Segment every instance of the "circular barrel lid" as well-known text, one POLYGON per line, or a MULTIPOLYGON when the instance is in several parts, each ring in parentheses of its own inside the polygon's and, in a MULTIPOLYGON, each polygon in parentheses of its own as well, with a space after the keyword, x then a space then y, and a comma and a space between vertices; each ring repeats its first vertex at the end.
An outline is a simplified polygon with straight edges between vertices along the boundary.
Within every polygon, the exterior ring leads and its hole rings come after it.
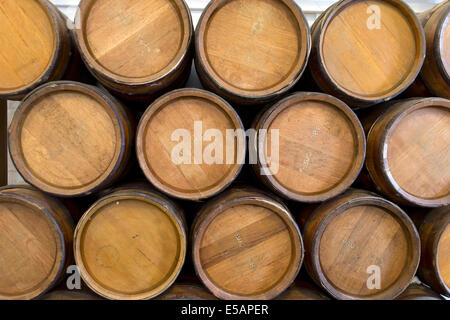
POLYGON ((0 78, 0 96, 17 95, 24 94, 38 84, 46 81, 46 74, 51 67, 55 64, 58 57, 57 53, 61 45, 60 40, 61 35, 58 26, 58 19, 55 12, 50 8, 51 4, 46 1, 36 0, 5 0, 0 2, 0 45, 1 49, 0 66, 1 73, 0 78))
POLYGON ((123 142, 126 138, 122 115, 117 111, 115 103, 97 88, 79 83, 59 82, 53 82, 40 87, 34 91, 24 99, 16 112, 11 124, 9 140, 12 159, 19 172, 27 182, 46 192, 62 196, 76 196, 89 192, 97 188, 118 170, 117 165, 124 156, 123 142))
MULTIPOLYGON (((443 230, 439 239, 438 245, 437 258, 437 265, 439 273, 440 278, 447 288, 450 288, 450 224, 448 224, 443 230)), ((450 214, 450 208, 449 211, 447 214, 450 214)))
POLYGON ((172 196, 184 199, 197 200, 215 195, 227 187, 236 177, 240 171, 245 160, 246 145, 244 128, 238 115, 230 105, 219 97, 206 91, 195 89, 183 89, 173 91, 154 102, 146 111, 140 122, 137 135, 137 154, 141 168, 150 182, 160 190, 172 196))
POLYGON ((80 221, 75 232, 74 245, 75 259, 83 279, 90 288, 98 294, 108 299, 133 300, 149 299, 158 295, 168 288, 175 280, 184 264, 186 249, 186 235, 182 218, 176 214, 172 206, 161 198, 152 194, 135 191, 128 192, 122 191, 110 195, 98 201, 86 212, 80 221))
POLYGON ((324 201, 341 193, 353 183, 361 170, 365 156, 365 137, 363 129, 357 117, 346 104, 331 96, 318 93, 298 93, 284 99, 265 112, 260 119, 257 126, 257 130, 266 130, 266 135, 259 134, 258 145, 258 170, 264 170, 263 179, 267 180, 272 187, 282 195, 293 200, 308 202, 324 201))
POLYGON ((360 101, 382 101, 398 94, 408 87, 416 77, 421 68, 425 55, 425 42, 424 33, 419 21, 414 13, 403 1, 397 0, 382 1, 342 0, 330 9, 320 22, 322 30, 319 47, 320 57, 326 76, 336 87, 338 91, 360 101))
POLYGON ((310 50, 310 37, 308 25, 299 7, 292 0, 250 0, 246 1, 238 0, 228 1, 221 0, 210 2, 203 14, 197 27, 197 54, 200 59, 195 63, 200 63, 208 76, 217 86, 235 96, 253 99, 270 97, 290 89, 300 77, 306 65, 310 50))
POLYGON ((197 274, 210 291, 218 297, 224 299, 271 299, 277 296, 289 286, 295 278, 300 268, 303 257, 303 245, 300 233, 288 210, 281 204, 262 194, 231 191, 210 203, 206 203, 204 211, 197 219, 193 232, 193 258, 197 274))
POLYGON ((75 21, 78 28, 76 32, 78 45, 86 63, 99 76, 111 81, 127 85, 142 85, 160 80, 175 69, 186 54, 193 34, 193 30, 190 13, 184 0, 133 0, 131 4, 130 0, 82 0, 75 21))
POLYGON ((3 189, 0 193, 0 249, 1 253, 0 264, 0 299, 22 300, 35 298, 46 291, 53 285, 63 271, 66 256, 64 238, 51 213, 45 208, 25 195, 7 193, 3 189))

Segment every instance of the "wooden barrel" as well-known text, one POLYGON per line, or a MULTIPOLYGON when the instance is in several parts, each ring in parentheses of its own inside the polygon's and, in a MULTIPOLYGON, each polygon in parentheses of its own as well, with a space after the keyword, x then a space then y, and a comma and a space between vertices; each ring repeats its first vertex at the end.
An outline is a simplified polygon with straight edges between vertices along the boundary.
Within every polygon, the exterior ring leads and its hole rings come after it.
POLYGON ((50 81, 61 79, 67 67, 71 53, 71 44, 69 32, 65 22, 61 15, 54 5, 49 0, 3 0, 0 4, 0 48, 2 55, 0 62, 0 99, 19 100, 36 87, 50 81))
POLYGON ((160 190, 173 197, 190 200, 198 200, 213 196, 227 187, 236 177, 239 173, 245 160, 246 143, 244 128, 240 119, 236 112, 226 101, 215 95, 204 90, 192 89, 180 89, 167 94, 154 102, 147 110, 141 119, 138 128, 136 146, 139 163, 148 180, 160 190), (236 136, 228 134, 235 132, 236 136))
POLYGON ((253 166, 256 173, 267 186, 284 197, 293 200, 304 202, 320 202, 336 196, 346 190, 356 179, 363 165, 365 156, 365 135, 362 126, 354 112, 344 102, 325 94, 304 92, 294 94, 282 100, 267 110, 258 118, 254 127, 258 133, 258 138, 249 148, 257 157, 257 164, 253 166))
POLYGON ((98 201, 84 214, 76 228, 74 238, 74 247, 75 259, 83 280, 94 292, 108 299, 127 300, 140 300, 154 298, 170 287, 177 277, 184 263, 186 251, 186 227, 182 211, 173 203, 165 197, 147 189, 131 189, 121 189, 106 196, 98 201))
POLYGON ((426 49, 426 57, 420 75, 408 90, 408 95, 421 96, 439 96, 450 100, 450 7, 450 2, 444 1, 430 10, 425 12, 419 16, 422 22, 424 28, 427 46, 426 49))
POLYGON ((131 153, 131 146, 134 134, 133 123, 123 106, 110 95, 95 87, 79 83, 61 81, 45 84, 28 95, 22 102, 16 112, 9 129, 9 143, 12 159, 18 171, 27 182, 48 193, 63 197, 86 195, 105 187, 117 179, 124 171, 131 153))
POLYGON ((155 300, 217 300, 217 298, 210 293, 203 287, 201 285, 189 284, 174 284, 170 288, 155 300))
POLYGON ((316 287, 311 284, 304 281, 298 282, 296 281, 293 285, 278 297, 277 300, 331 300, 316 287))
POLYGON ((247 188, 238 188, 229 190, 206 204, 198 214, 192 228, 192 255, 196 272, 203 283, 214 295, 221 299, 248 300, 272 299, 276 297, 292 284, 300 269, 303 257, 303 245, 300 232, 289 211, 281 202, 261 192, 247 188))
POLYGON ((183 0, 134 0, 131 4, 130 0, 81 0, 75 21, 76 28, 75 33, 76 41, 80 52, 87 66, 96 78, 108 89, 126 99, 133 100, 150 99, 162 90, 175 86, 181 86, 180 79, 187 80, 187 76, 191 71, 193 52, 193 38, 194 32, 189 8, 183 0))
POLYGON ((52 300, 63 301, 68 300, 77 301, 81 301, 88 300, 86 301, 95 300, 102 300, 102 298, 88 291, 84 290, 77 290, 73 289, 75 290, 55 290, 48 293, 40 298, 40 300, 52 300))
POLYGON ((303 231, 306 252, 305 261, 308 272, 315 282, 336 299, 393 299, 405 290, 414 276, 419 263, 420 253, 420 239, 412 221, 398 206, 371 193, 361 190, 352 189, 342 195, 319 206, 309 217, 303 231))
POLYGON ((396 300, 444 300, 441 296, 436 293, 429 288, 425 286, 420 284, 412 283, 402 294, 395 299, 396 300))
POLYGON ((195 63, 197 72, 204 87, 235 103, 245 105, 266 103, 274 100, 292 88, 300 78, 307 64, 311 46, 310 33, 308 24, 301 10, 293 0, 213 0, 205 9, 197 26, 195 43, 196 51, 195 63))
POLYGON ((0 249, 1 253, 0 266, 0 299, 23 300, 33 299, 43 294, 56 285, 66 274, 66 270, 72 259, 72 243, 74 223, 68 211, 58 200, 51 198, 36 190, 26 186, 10 186, 0 188, 0 249))
POLYGON ((323 91, 333 95, 354 107, 363 107, 389 100, 402 92, 414 81, 422 66, 425 55, 425 38, 423 29, 418 18, 405 2, 398 0, 342 0, 327 9, 321 17, 315 21, 311 29, 313 43, 309 68, 316 83, 323 91))
POLYGON ((369 130, 367 137, 367 154, 366 167, 372 180, 380 191, 390 198, 400 203, 428 207, 436 207, 450 204, 450 172, 447 167, 450 162, 450 100, 439 98, 426 98, 400 101, 384 106, 379 106, 362 121, 369 130), (371 125, 373 119, 377 120, 371 125))
POLYGON ((419 274, 422 280, 427 284, 432 287, 434 291, 450 297, 450 206, 435 209, 426 216, 419 230, 422 244, 422 253, 421 262, 419 268, 419 274))

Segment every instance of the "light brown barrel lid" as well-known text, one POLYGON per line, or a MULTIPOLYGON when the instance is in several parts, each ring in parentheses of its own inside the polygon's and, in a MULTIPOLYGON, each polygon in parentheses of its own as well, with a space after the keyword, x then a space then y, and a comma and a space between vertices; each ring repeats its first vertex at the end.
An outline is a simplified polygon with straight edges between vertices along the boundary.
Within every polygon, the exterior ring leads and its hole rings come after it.
POLYGON ((388 98, 396 95, 405 89, 416 77, 421 68, 425 54, 425 42, 423 30, 418 19, 410 8, 403 1, 397 0, 381 1, 343 0, 324 16, 324 21, 321 21, 324 31, 320 39, 320 58, 327 77, 337 86, 338 90, 353 97, 366 101, 376 101, 388 98), (378 14, 375 8, 379 8, 380 20, 380 28, 374 27, 369 28, 370 24, 375 24, 376 20, 374 15, 378 14))
POLYGON ((65 246, 63 236, 54 219, 47 210, 25 197, 11 194, 5 195, 0 193, 0 249, 1 253, 0 266, 0 299, 9 299, 18 300, 35 298, 46 291, 56 281, 63 269, 65 258, 65 246))
POLYGON ((20 173, 29 183, 46 192, 63 196, 72 196, 82 194, 96 188, 115 172, 118 160, 124 157, 122 147, 125 133, 119 116, 111 107, 114 103, 98 89, 79 83, 55 82, 41 86, 25 98, 19 107, 13 119, 10 129, 10 148, 12 159, 20 173))
POLYGON ((331 96, 318 93, 299 93, 288 97, 275 105, 264 114, 257 129, 267 130, 267 138, 260 134, 258 142, 258 160, 266 172, 265 179, 286 197, 297 201, 310 202, 324 201, 341 193, 351 185, 358 175, 364 162, 365 154, 365 136, 361 125, 356 115, 346 104, 331 96), (277 156, 272 155, 272 148, 276 142, 274 133, 276 129, 279 133, 279 144, 277 156), (269 162, 266 157, 271 157, 269 162))
POLYGON ((0 77, 0 95, 5 95, 24 91, 36 82, 40 82, 41 79, 55 62, 58 57, 54 54, 59 50, 54 47, 62 45, 58 40, 60 36, 57 23, 57 18, 53 12, 49 9, 49 5, 46 1, 34 0, 5 0, 0 2, 0 46, 1 50, 0 63, 1 76, 0 77))
POLYGON ((238 115, 228 103, 219 97, 204 90, 192 89, 181 89, 172 92, 155 101, 147 110, 140 122, 137 135, 137 154, 141 167, 149 181, 160 190, 174 197, 192 200, 197 200, 215 195, 227 187, 236 177, 240 171, 244 162, 246 142, 245 144, 244 128, 238 115), (195 134, 194 129, 196 121, 201 121, 203 135, 209 130, 219 130, 223 137, 223 157, 220 163, 208 164, 203 156, 205 153, 215 155, 207 150, 211 142, 204 141, 201 152, 197 152, 201 159, 196 163, 195 155, 196 151, 194 142, 195 134), (190 164, 183 163, 178 164, 173 161, 172 156, 177 149, 176 147, 184 141, 191 144, 190 164), (241 129, 241 133, 234 141, 234 159, 232 164, 227 164, 227 155, 231 156, 231 151, 227 154, 227 147, 231 145, 230 139, 227 140, 227 130, 236 130, 241 129), (187 130, 190 135, 190 141, 186 140, 172 139, 176 130, 187 130))
POLYGON ((292 87, 301 75, 306 65, 310 50, 310 38, 308 25, 299 7, 292 0, 250 0, 246 1, 238 0, 229 1, 219 0, 210 2, 205 10, 197 27, 196 41, 197 53, 206 72, 218 86, 235 95, 252 98, 264 97, 285 91, 292 87))
POLYGON ((320 280, 330 294, 339 299, 351 298, 355 299, 387 299, 395 297, 405 289, 416 272, 419 261, 419 240, 417 232, 412 223, 403 211, 393 204, 380 198, 372 197, 355 198, 343 205, 339 206, 324 218, 317 230, 313 247, 318 250, 318 255, 313 257, 313 263, 319 271, 320 280), (379 267, 380 275, 380 288, 368 288, 368 282, 375 283, 368 278, 375 274, 374 268, 379 267))
POLYGON ((437 266, 439 271, 439 275, 443 283, 450 289, 450 223, 443 231, 439 239, 437 255, 437 266))
POLYGON ((186 234, 181 220, 170 211, 166 204, 150 197, 137 194, 118 194, 109 196, 96 203, 84 214, 75 231, 74 244, 75 259, 83 279, 94 292, 108 299, 135 300, 149 299, 159 294, 171 285, 178 275, 184 262, 186 250, 186 234))
POLYGON ((196 228, 193 235, 193 255, 196 271, 200 278, 210 291, 219 298, 236 300, 245 299, 257 300, 274 298, 287 288, 295 278, 300 268, 303 257, 303 245, 300 233, 297 226, 288 212, 282 205, 274 203, 270 198, 250 195, 219 202, 212 205, 211 210, 196 228))
POLYGON ((380 144, 383 164, 386 169, 384 173, 397 191, 413 203, 424 204, 433 201, 439 201, 444 205, 450 203, 450 170, 448 170, 450 159, 450 107, 450 100, 438 98, 431 98, 418 100, 388 123, 380 144))
POLYGON ((193 33, 190 12, 183 0, 133 0, 131 4, 130 0, 82 0, 75 21, 78 28, 76 31, 78 44, 86 62, 95 72, 108 79, 121 84, 136 85, 144 84, 159 80, 175 69, 186 54, 193 33))

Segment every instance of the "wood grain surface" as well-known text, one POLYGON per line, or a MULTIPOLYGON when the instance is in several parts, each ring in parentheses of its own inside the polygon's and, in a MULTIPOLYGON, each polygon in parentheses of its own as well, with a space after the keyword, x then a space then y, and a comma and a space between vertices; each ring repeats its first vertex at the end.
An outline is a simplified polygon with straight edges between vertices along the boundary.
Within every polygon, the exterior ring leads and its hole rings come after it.
POLYGON ((0 250, 2 258, 0 262, 0 299, 23 300, 33 299, 45 293, 59 282, 65 275, 65 271, 72 259, 72 242, 74 223, 68 211, 59 201, 55 200, 32 188, 23 186, 9 186, 0 188, 0 250))
POLYGON ((303 233, 306 253, 305 261, 308 272, 315 282, 336 299, 393 299, 404 291, 415 274, 419 263, 420 253, 420 241, 418 233, 413 223, 409 218, 398 206, 371 193, 355 189, 351 189, 342 195, 323 204, 313 211, 305 224, 303 233), (379 287, 368 278, 375 273, 373 267, 379 270, 379 287))
POLYGON ((218 299, 207 290, 207 289, 200 285, 192 284, 181 283, 179 284, 175 284, 171 286, 168 290, 161 295, 162 296, 157 297, 157 300, 214 300, 218 299))
POLYGON ((396 96, 406 89, 415 79, 421 68, 425 57, 425 41, 424 32, 419 20, 412 10, 402 1, 398 0, 378 1, 365 1, 341 0, 333 5, 317 19, 311 29, 313 43, 310 64, 310 71, 320 88, 355 107, 362 107, 388 100, 396 96))
POLYGON ((168 199, 150 190, 130 188, 120 189, 98 200, 84 215, 77 226, 74 237, 74 245, 75 259, 83 280, 94 292, 108 299, 137 300, 154 298, 170 287, 177 277, 184 263, 187 243, 186 236, 186 227, 183 214, 179 208, 168 199))
POLYGON ((287 208, 281 203, 269 196, 249 188, 236 188, 228 191, 207 203, 197 216, 192 228, 192 254, 195 268, 197 274, 207 288, 217 297, 223 299, 272 299, 284 291, 294 280, 300 268, 303 257, 303 244, 299 230, 287 208))
POLYGON ((196 68, 203 85, 227 99, 239 104, 260 104, 273 100, 290 89, 298 80, 305 69, 310 50, 310 39, 309 28, 301 10, 292 0, 275 1, 271 0, 214 0, 205 8, 196 30, 196 68))
POLYGON ((432 290, 424 285, 421 285, 413 283, 407 287, 407 289, 399 296, 394 300, 443 300, 443 298, 432 290))
POLYGON ((96 87, 74 82, 53 82, 42 86, 24 99, 15 114, 9 129, 9 143, 12 159, 19 172, 27 182, 46 192, 61 196, 77 196, 89 194, 112 183, 123 173, 131 153, 131 145, 134 133, 133 124, 124 107, 110 95, 96 87))
POLYGON ((365 157, 365 135, 362 127, 357 117, 345 103, 329 95, 318 93, 308 93, 296 93, 282 100, 264 112, 255 123, 254 128, 258 130, 267 130, 267 136, 259 134, 257 144, 250 146, 258 157, 258 164, 254 166, 255 172, 272 190, 289 199, 305 202, 320 202, 331 198, 345 191, 355 180, 363 165, 365 157), (272 146, 275 142, 279 145, 276 149, 277 157, 271 154, 272 146), (275 129, 279 131, 279 142, 273 138, 275 129))

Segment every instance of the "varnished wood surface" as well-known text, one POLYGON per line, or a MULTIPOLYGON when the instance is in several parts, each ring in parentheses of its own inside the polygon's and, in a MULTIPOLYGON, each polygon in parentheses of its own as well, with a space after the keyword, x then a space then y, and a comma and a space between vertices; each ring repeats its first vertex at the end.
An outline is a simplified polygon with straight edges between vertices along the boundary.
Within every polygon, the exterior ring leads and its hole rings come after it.
POLYGON ((56 7, 47 0, 5 0, 0 3, 0 71, 0 98, 19 100, 36 87, 52 80, 59 80, 63 75, 68 65, 71 52, 70 36, 64 20, 56 7))
POLYGON ((214 0, 205 8, 196 30, 196 67, 203 85, 227 99, 239 104, 260 104, 273 100, 290 89, 297 82, 306 66, 310 50, 310 39, 309 28, 301 10, 292 0, 275 1, 271 0, 236 0, 230 1, 214 0))
POLYGON ((189 9, 183 0, 134 0, 131 6, 129 0, 84 0, 80 3, 75 22, 78 28, 75 33, 78 46, 87 65, 96 77, 105 87, 118 93, 122 97, 130 99, 153 95, 176 82, 185 72, 189 73, 192 59, 192 42, 194 33, 189 9))
POLYGON ((380 190, 387 196, 394 200, 404 204, 410 204, 428 207, 436 207, 450 204, 450 171, 446 169, 450 161, 450 101, 442 98, 425 98, 400 101, 386 105, 377 106, 374 111, 375 117, 368 116, 364 120, 366 129, 370 131, 367 136, 367 155, 366 166, 372 179, 380 190))
POLYGON ((30 187, 18 186, 8 186, 0 189, 0 253, 2 258, 0 262, 0 299, 23 300, 33 299, 45 293, 59 282, 65 275, 65 270, 72 258, 72 242, 74 223, 66 208, 59 202, 30 187))
POLYGON ((425 55, 425 41, 424 32, 419 20, 414 13, 404 2, 399 0, 379 1, 341 0, 332 6, 317 19, 311 29, 313 43, 310 64, 310 71, 321 89, 339 98, 355 107, 362 107, 388 100, 396 96, 406 89, 414 81, 422 66, 425 55), (377 26, 369 28, 369 21, 374 13, 369 14, 368 9, 375 5, 380 11, 379 29, 377 26))
POLYGON ((89 194, 112 183, 123 173, 131 153, 131 145, 134 133, 133 124, 124 107, 111 96, 96 87, 74 82, 53 82, 40 87, 34 91, 24 99, 15 114, 9 129, 9 142, 12 159, 19 172, 26 181, 46 192, 61 196, 77 196, 89 194))
POLYGON ((154 298, 166 290, 176 279, 184 263, 186 251, 186 227, 181 210, 168 199, 154 192, 144 189, 138 189, 130 188, 117 190, 94 203, 81 219, 75 231, 74 242, 75 259, 82 277, 85 282, 94 292, 108 299, 137 300, 154 298))
POLYGON ((420 234, 422 246, 422 255, 419 270, 419 274, 422 280, 437 292, 450 297, 450 206, 435 209, 427 214, 420 228, 420 234))
POLYGON ((330 298, 318 288, 311 283, 304 281, 300 281, 297 279, 292 286, 279 296, 278 295, 277 300, 330 300, 330 298))
POLYGON ((254 152, 258 154, 258 165, 254 166, 255 172, 272 190, 289 199, 305 202, 320 202, 333 197, 343 192, 353 183, 362 167, 365 159, 365 135, 362 127, 357 117, 345 103, 329 95, 318 93, 308 93, 304 92, 291 95, 277 103, 262 114, 254 126, 256 130, 267 130, 267 138, 260 134, 256 145, 250 146, 254 152), (278 157, 271 155, 272 145, 277 142, 273 137, 276 129, 279 133, 278 157))
POLYGON ((207 289, 200 285, 183 283, 178 284, 176 283, 169 288, 166 292, 157 298, 157 300, 217 300, 217 298, 210 293, 207 289))
POLYGON ((217 297, 223 299, 272 299, 284 291, 294 280, 300 268, 303 257, 303 244, 299 230, 287 208, 282 203, 262 193, 251 189, 232 189, 207 203, 199 213, 193 225, 191 234, 192 244, 192 255, 196 272, 206 287, 217 297))
POLYGON ((178 198, 190 200, 198 200, 210 197, 224 190, 236 177, 241 169, 245 155, 245 139, 242 135, 234 139, 234 162, 227 165, 226 158, 227 153, 226 130, 244 130, 241 120, 235 110, 224 100, 212 93, 197 89, 180 89, 167 94, 154 102, 146 111, 139 124, 136 144, 138 160, 143 171, 150 182, 165 193, 178 198), (207 163, 203 156, 210 142, 204 141, 200 151, 201 161, 196 163, 195 139, 203 139, 203 136, 196 138, 194 129, 195 121, 201 121, 203 134, 210 129, 219 130, 224 138, 222 163, 207 163), (175 130, 184 129, 189 132, 191 141, 185 141, 191 144, 190 164, 185 163, 177 164, 172 159, 173 150, 181 141, 173 141, 172 136, 175 130), (241 146, 240 153, 237 146, 241 146))
POLYGON ((409 285, 407 289, 399 296, 394 300, 443 300, 443 298, 432 290, 426 286, 413 283, 409 285))
POLYGON ((101 300, 103 299, 99 296, 94 294, 89 291, 85 290, 75 290, 77 289, 71 290, 65 290, 57 289, 59 290, 54 290, 41 297, 40 300, 46 300, 67 301, 65 300, 74 301, 86 301, 101 300))
POLYGON ((412 222, 402 210, 394 204, 375 195, 362 190, 352 189, 342 195, 321 205, 309 216, 303 231, 306 255, 305 260, 308 272, 315 282, 336 299, 392 299, 399 295, 407 286, 415 274, 419 263, 420 247, 420 242, 418 233, 412 222), (372 273, 367 271, 370 266, 379 266, 380 276, 380 288, 369 288, 367 282, 372 273))

